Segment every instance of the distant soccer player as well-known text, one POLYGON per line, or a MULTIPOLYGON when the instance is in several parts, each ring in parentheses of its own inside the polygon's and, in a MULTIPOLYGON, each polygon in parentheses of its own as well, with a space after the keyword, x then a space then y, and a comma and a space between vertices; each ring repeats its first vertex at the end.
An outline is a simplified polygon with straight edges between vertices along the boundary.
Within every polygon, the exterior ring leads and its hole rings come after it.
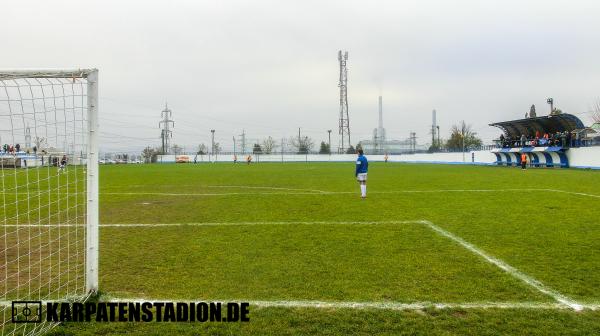
POLYGON ((356 161, 356 168, 355 175, 360 185, 361 193, 361 197, 362 199, 366 198, 366 192, 367 188, 366 181, 367 183, 368 161, 366 157, 365 157, 362 149, 358 149, 358 157, 356 161))
POLYGON ((67 164, 67 159, 66 155, 63 155, 62 160, 61 158, 60 165, 59 172, 64 172, 64 170, 67 164))
POLYGON ((526 170, 527 162, 527 154, 523 152, 521 155, 521 164, 522 170, 526 170))

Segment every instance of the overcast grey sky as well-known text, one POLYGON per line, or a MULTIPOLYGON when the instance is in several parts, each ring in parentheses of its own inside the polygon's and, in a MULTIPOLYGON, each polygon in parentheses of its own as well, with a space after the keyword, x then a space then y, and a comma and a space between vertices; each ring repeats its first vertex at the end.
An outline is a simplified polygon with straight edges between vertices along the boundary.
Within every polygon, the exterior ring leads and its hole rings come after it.
POLYGON ((158 121, 166 100, 173 111, 175 123, 173 142, 190 150, 200 143, 210 143, 210 129, 216 129, 216 137, 225 149, 232 147, 232 137, 245 129, 249 138, 288 137, 297 134, 298 127, 317 142, 327 139, 327 130, 332 128, 332 143, 337 143, 339 100, 337 50, 349 51, 348 95, 352 143, 368 139, 377 124, 377 96, 383 94, 385 127, 389 138, 405 139, 411 130, 417 132, 419 143, 430 142, 431 109, 437 109, 443 138, 447 136, 451 125, 465 119, 488 142, 500 132, 486 125, 491 122, 522 118, 533 103, 539 112, 547 113, 546 97, 553 97, 556 105, 565 112, 577 114, 588 124, 590 106, 600 95, 600 19, 600 2, 589 0, 553 1, 479 1, 473 0, 451 1, 310 1, 175 1, 2 1, 1 68, 78 68, 95 67, 100 69, 100 117, 104 150, 135 150, 160 143, 158 121))

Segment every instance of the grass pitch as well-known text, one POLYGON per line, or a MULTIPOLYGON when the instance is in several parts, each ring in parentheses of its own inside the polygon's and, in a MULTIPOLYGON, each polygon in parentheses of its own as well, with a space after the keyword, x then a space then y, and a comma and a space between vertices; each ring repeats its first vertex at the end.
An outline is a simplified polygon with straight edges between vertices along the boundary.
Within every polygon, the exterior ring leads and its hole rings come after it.
POLYGON ((140 324, 66 324, 52 331, 56 334, 107 334, 128 332, 140 334, 229 334, 250 333, 273 334, 434 334, 590 334, 600 331, 600 228, 598 224, 600 171, 532 169, 523 172, 516 168, 436 165, 370 164, 367 200, 360 200, 352 163, 263 163, 250 165, 212 164, 101 166, 101 223, 109 225, 101 228, 100 286, 106 298, 180 300, 248 300, 252 303, 249 323, 175 324, 162 323, 140 324), (534 286, 421 223, 426 220, 533 279, 534 286), (558 302, 555 293, 586 308, 577 312, 558 302), (535 286, 538 282, 552 294, 545 293, 535 286), (136 226, 108 226, 112 224, 144 224, 136 226))

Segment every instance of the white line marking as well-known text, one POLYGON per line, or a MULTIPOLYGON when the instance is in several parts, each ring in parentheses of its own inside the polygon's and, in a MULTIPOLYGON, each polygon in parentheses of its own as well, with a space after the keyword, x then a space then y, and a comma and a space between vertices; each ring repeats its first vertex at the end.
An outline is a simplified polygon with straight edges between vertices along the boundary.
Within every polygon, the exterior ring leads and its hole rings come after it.
POLYGON ((291 188, 281 187, 259 186, 241 186, 219 185, 210 185, 208 186, 204 186, 202 187, 211 188, 231 188, 252 189, 260 189, 277 190, 298 191, 306 191, 318 193, 325 193, 326 191, 319 190, 313 189, 307 189, 291 188))
MULTIPOLYGON (((135 303, 150 302, 184 302, 189 303, 212 302, 248 302, 253 306, 266 308, 271 307, 293 308, 338 309, 368 309, 391 310, 421 310, 430 308, 441 309, 531 309, 560 310, 573 309, 569 306, 561 303, 545 302, 475 302, 453 303, 417 302, 408 303, 392 301, 319 301, 315 300, 311 301, 307 300, 259 300, 237 299, 218 300, 212 299, 190 299, 172 298, 164 299, 142 298, 119 298, 103 297, 99 302, 131 302, 135 303)), ((590 304, 582 304, 581 308, 588 310, 600 310, 600 304, 596 303, 590 304)), ((0 306, 11 306, 11 301, 0 301, 0 306)), ((41 300, 44 304, 48 302, 63 302, 63 300, 41 300)))
MULTIPOLYGON (((389 224, 422 224, 422 220, 409 220, 405 221, 281 221, 259 222, 215 222, 168 223, 148 223, 150 224, 135 223, 100 224, 99 227, 170 227, 193 226, 239 226, 262 225, 366 225, 389 224)), ((39 225, 33 224, 9 224, 7 225, 0 225, 0 227, 72 227, 76 226, 84 228, 85 224, 43 224, 39 225)))
MULTIPOLYGON (((240 192, 218 193, 175 193, 153 192, 101 192, 100 195, 145 195, 168 196, 218 196, 241 195, 325 195, 348 194, 358 193, 355 191, 333 191, 311 190, 312 191, 286 192, 264 192, 254 193, 240 192)), ((414 193, 440 193, 463 192, 519 192, 526 191, 531 192, 550 191, 554 191, 556 190, 544 189, 527 189, 457 189, 435 190, 402 190, 380 191, 371 191, 370 194, 391 194, 414 193)))
POLYGON ((309 192, 288 192, 284 193, 280 192, 260 193, 233 192, 229 193, 174 193, 152 192, 101 192, 100 195, 145 195, 168 196, 219 196, 242 195, 313 195, 319 193, 309 192))
POLYGON ((408 221, 284 221, 262 222, 223 222, 201 223, 181 223, 149 224, 130 224, 126 223, 120 224, 105 224, 99 226, 101 227, 122 227, 165 226, 241 226, 264 225, 367 225, 390 224, 419 224, 423 222, 419 220, 412 220, 408 221))
MULTIPOLYGON (((256 225, 366 225, 389 224, 423 224, 439 234, 454 241, 470 251, 480 256, 490 263, 496 266, 518 279, 541 292, 552 297, 559 303, 577 311, 584 309, 597 309, 597 306, 583 304, 576 301, 543 284, 539 281, 511 266, 505 262, 488 254, 474 245, 455 235, 439 227, 427 220, 411 220, 409 221, 285 221, 263 222, 223 222, 201 223, 167 223, 145 224, 134 223, 112 224, 101 224, 100 227, 162 227, 185 226, 233 226, 256 225)), ((38 225, 24 224, 26 225, 2 225, 6 227, 37 227, 38 225)), ((81 224, 68 224, 64 225, 41 225, 54 227, 59 226, 85 226, 81 224)))
POLYGON ((568 306, 577 311, 583 309, 583 304, 579 303, 572 299, 546 286, 539 281, 525 274, 501 260, 490 255, 472 244, 453 234, 435 225, 431 222, 423 219, 422 223, 426 225, 439 234, 448 238, 456 242, 470 251, 480 256, 490 263, 495 265, 516 278, 521 280, 527 284, 541 292, 554 298, 558 302, 568 306))
MULTIPOLYGON (((252 305, 260 307, 279 307, 302 308, 316 308, 320 309, 335 308, 362 309, 408 310, 420 310, 429 308, 444 309, 551 309, 556 310, 573 309, 569 306, 561 303, 531 302, 477 302, 455 303, 414 302, 408 303, 392 301, 329 301, 295 300, 253 300, 241 299, 219 300, 204 300, 168 299, 164 300, 139 298, 110 298, 109 301, 114 302, 192 302, 196 303, 201 302, 248 302, 252 305)), ((600 304, 583 304, 582 309, 596 310, 600 309, 600 304)))
POLYGON ((589 194, 585 193, 568 191, 561 190, 555 189, 546 189, 549 191, 564 193, 575 195, 584 196, 589 197, 600 198, 600 195, 589 194))
MULTIPOLYGON (((313 189, 306 189, 284 188, 275 187, 241 186, 199 186, 203 188, 230 188, 253 189, 286 190, 291 192, 238 192, 216 193, 175 193, 153 192, 100 192, 101 195, 144 195, 167 196, 220 196, 243 195, 326 195, 349 194, 358 193, 355 191, 329 191, 313 189)), ((451 189, 429 190, 401 190, 379 191, 370 191, 369 194, 391 194, 414 193, 437 193, 470 192, 482 193, 493 192, 539 192, 544 191, 568 194, 596 198, 600 198, 600 195, 554 189, 530 188, 515 188, 513 189, 451 189)))

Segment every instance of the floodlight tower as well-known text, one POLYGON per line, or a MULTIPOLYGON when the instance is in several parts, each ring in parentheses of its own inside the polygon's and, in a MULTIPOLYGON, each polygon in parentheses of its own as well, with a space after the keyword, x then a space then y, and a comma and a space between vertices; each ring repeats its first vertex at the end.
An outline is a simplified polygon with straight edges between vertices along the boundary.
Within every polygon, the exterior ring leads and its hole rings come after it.
POLYGON ((551 116, 554 112, 554 103, 553 98, 547 98, 547 102, 550 106, 550 114, 551 116))
POLYGON ((343 54, 340 49, 338 52, 338 58, 340 69, 339 82, 338 86, 340 89, 340 109, 339 124, 340 146, 337 151, 344 154, 351 145, 348 109, 347 90, 347 69, 346 64, 348 57, 348 53, 346 50, 343 54))
POLYGON ((170 149, 170 139, 172 136, 171 126, 174 127, 174 121, 170 118, 172 118, 172 111, 168 107, 166 102, 165 104, 165 109, 161 112, 161 116, 162 120, 158 123, 160 128, 162 126, 161 134, 162 146, 162 151, 164 154, 168 154, 170 149))

